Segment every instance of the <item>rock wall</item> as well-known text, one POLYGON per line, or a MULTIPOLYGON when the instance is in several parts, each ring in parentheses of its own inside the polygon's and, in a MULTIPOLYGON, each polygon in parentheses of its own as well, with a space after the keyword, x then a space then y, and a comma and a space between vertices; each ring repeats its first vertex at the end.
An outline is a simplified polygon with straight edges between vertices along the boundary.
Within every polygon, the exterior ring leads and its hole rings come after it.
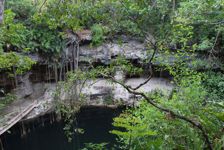
MULTIPOLYGON (((11 105, 14 107, 20 107, 23 103, 27 103, 37 101, 39 105, 27 116, 27 119, 33 118, 46 113, 54 109, 55 102, 54 95, 56 88, 57 84, 54 82, 60 80, 60 76, 64 77, 66 72, 69 71, 71 67, 69 62, 66 63, 62 75, 56 76, 55 71, 59 74, 60 68, 55 69, 55 65, 49 65, 45 60, 39 56, 35 55, 30 55, 31 58, 37 61, 37 65, 33 66, 32 70, 25 74, 19 77, 18 81, 19 85, 14 89, 10 91, 16 95, 18 100, 11 105)), ((136 65, 142 66, 146 68, 145 70, 146 74, 148 73, 147 64, 143 64, 143 60, 149 56, 145 48, 144 43, 134 40, 130 40, 126 42, 118 45, 118 42, 108 42, 98 47, 92 47, 89 45, 84 45, 80 46, 80 52, 79 65, 84 72, 86 66, 87 68, 90 64, 94 66, 101 65, 108 65, 115 58, 120 55, 124 56, 124 57, 132 62, 136 65)), ((118 84, 110 84, 104 79, 99 78, 97 81, 88 80, 82 89, 82 93, 86 96, 87 101, 86 102, 87 105, 111 105, 118 104, 131 105, 137 102, 139 98, 137 98, 132 95, 118 84)), ((162 90, 168 93, 172 90, 173 86, 170 82, 168 78, 161 78, 161 73, 154 72, 156 76, 145 85, 138 90, 148 92, 158 89, 162 90)), ((127 85, 134 87, 141 83, 146 79, 144 74, 140 76, 136 77, 130 77, 121 71, 117 71, 114 78, 125 81, 127 85)), ((5 84, 9 87, 13 87, 8 80, 4 80, 6 81, 3 85, 0 81, 0 87, 6 87, 5 84)), ((67 49, 66 56, 67 60, 71 60, 72 52, 67 49)), ((65 92, 61 99, 63 100, 67 96, 65 92)), ((168 73, 166 76, 170 77, 168 73)))

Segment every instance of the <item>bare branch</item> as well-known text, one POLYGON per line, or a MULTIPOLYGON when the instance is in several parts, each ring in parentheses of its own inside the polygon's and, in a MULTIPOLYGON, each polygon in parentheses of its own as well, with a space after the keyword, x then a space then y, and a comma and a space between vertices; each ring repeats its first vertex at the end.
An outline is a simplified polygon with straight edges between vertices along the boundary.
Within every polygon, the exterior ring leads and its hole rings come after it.
POLYGON ((152 78, 152 75, 151 75, 145 80, 147 81, 145 81, 137 86, 138 87, 133 88, 129 86, 130 89, 132 90, 136 90, 148 83, 152 78))
POLYGON ((98 82, 103 80, 104 79, 99 79, 95 81, 88 86, 89 87, 90 87, 97 83, 98 82))
POLYGON ((158 48, 157 47, 156 42, 154 42, 150 40, 148 40, 151 44, 153 47, 153 53, 148 63, 150 66, 150 74, 146 80, 142 83, 137 86, 138 87, 133 88, 129 86, 130 89, 132 90, 136 90, 148 83, 152 78, 153 76, 152 66, 152 62, 154 58, 158 48))
POLYGON ((40 7, 39 10, 39 14, 41 12, 42 8, 45 4, 47 1, 48 0, 44 0, 44 1, 40 7))
POLYGON ((220 31, 218 31, 216 36, 215 41, 210 51, 209 52, 209 59, 212 59, 212 57, 215 57, 215 54, 213 54, 218 52, 215 50, 216 43, 217 45, 219 34, 220 36, 220 31))
POLYGON ((84 86, 88 79, 86 78, 82 83, 80 88, 79 91, 79 96, 77 97, 80 97, 82 92, 82 90, 84 87, 84 86))

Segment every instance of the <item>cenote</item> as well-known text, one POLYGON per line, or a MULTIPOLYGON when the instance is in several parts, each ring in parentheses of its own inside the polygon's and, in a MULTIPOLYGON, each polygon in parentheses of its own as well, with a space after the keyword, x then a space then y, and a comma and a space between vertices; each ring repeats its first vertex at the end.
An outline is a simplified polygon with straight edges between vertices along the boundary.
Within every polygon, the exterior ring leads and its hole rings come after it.
POLYGON ((118 116, 121 112, 123 108, 94 107, 83 107, 77 115, 77 121, 78 127, 84 130, 83 134, 74 133, 72 142, 68 142, 63 129, 64 125, 63 121, 56 121, 55 114, 51 114, 45 115, 34 120, 27 122, 28 121, 21 122, 16 125, 9 130, 11 131, 1 136, 1 142, 3 150, 76 150, 84 148, 85 143, 95 143, 93 144, 102 143, 108 143, 108 148, 109 148, 116 143, 115 139, 117 138, 113 135, 108 132, 113 129, 112 122, 114 117, 118 116))

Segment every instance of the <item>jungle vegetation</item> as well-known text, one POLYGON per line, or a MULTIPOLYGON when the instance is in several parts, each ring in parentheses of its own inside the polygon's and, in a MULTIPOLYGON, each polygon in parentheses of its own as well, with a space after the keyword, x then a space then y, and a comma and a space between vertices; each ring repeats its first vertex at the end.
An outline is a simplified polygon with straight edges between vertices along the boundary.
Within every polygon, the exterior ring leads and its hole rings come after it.
MULTIPOLYGON (((130 74, 141 73, 143 68, 137 67, 121 56, 112 62, 109 66, 99 67, 93 67, 87 72, 82 71, 78 68, 68 74, 67 78, 63 83, 68 89, 77 81, 89 79, 94 79, 99 76, 106 78, 112 83, 116 83, 121 85, 131 93, 137 96, 141 96, 142 100, 139 105, 126 110, 119 116, 115 118, 113 125, 118 128, 110 133, 117 135, 117 139, 120 143, 117 148, 134 150, 157 149, 215 149, 220 150, 224 148, 224 78, 223 70, 224 56, 224 0, 218 0, 101 0, 0 0, 0 4, 4 4, 4 7, 0 6, 0 68, 1 72, 7 72, 9 77, 16 78, 18 75, 23 74, 30 70, 35 62, 27 56, 36 53, 46 57, 48 61, 54 63, 59 62, 61 54, 66 46, 65 34, 67 30, 74 32, 86 29, 92 30, 92 46, 97 46, 108 40, 124 35, 136 38, 146 43, 146 47, 149 52, 148 57, 145 61, 151 67, 154 61, 161 62, 160 65, 172 75, 175 87, 170 95, 165 95, 160 91, 156 91, 152 93, 143 93, 136 91, 142 86, 151 79, 152 72, 146 81, 137 87, 130 87, 126 85, 122 81, 118 81, 111 76, 118 68, 130 74), (168 63, 166 57, 170 55, 176 56, 175 62, 168 63), (156 57, 156 54, 163 54, 162 57, 156 57), (203 61, 197 58, 203 55, 203 61)), ((91 146, 102 150, 104 145, 98 146, 91 146)), ((72 116, 65 115, 68 119, 72 116)))

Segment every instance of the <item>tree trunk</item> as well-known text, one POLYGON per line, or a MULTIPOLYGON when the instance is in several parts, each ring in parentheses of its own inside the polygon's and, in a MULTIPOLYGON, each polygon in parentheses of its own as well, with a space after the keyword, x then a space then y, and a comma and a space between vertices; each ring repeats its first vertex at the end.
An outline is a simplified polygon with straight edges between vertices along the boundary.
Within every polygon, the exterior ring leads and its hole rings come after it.
POLYGON ((4 1, 6 0, 0 0, 0 23, 1 25, 3 21, 4 9, 4 1))
POLYGON ((173 7, 173 13, 175 11, 176 7, 176 0, 173 0, 173 4, 172 9, 173 7))

